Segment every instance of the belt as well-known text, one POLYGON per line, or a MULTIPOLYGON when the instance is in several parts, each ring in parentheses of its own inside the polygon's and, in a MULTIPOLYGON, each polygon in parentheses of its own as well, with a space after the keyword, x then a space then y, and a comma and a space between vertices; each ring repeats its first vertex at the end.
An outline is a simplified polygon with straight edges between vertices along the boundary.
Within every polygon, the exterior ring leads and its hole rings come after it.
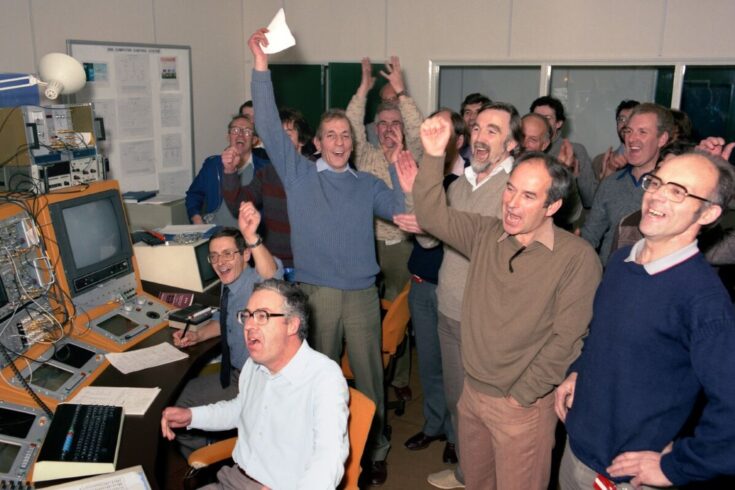
POLYGON ((411 281, 415 283, 422 283, 426 282, 424 279, 417 275, 413 274, 411 276, 411 281))

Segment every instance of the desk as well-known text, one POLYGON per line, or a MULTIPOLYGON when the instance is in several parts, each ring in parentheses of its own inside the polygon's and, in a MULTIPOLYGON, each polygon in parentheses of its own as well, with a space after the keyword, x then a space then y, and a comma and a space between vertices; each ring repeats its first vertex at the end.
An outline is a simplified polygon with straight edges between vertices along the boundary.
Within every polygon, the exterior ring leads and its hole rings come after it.
MULTIPOLYGON (((125 375, 110 365, 97 379, 92 385, 107 386, 140 387, 160 387, 161 391, 144 416, 126 416, 124 424, 117 469, 122 469, 139 464, 143 466, 147 478, 154 489, 161 488, 159 484, 165 477, 163 465, 155 462, 165 460, 163 449, 160 423, 162 410, 173 403, 188 379, 192 377, 213 357, 219 353, 219 336, 186 349, 189 358, 173 363, 125 375)), ((169 341, 173 330, 168 328, 155 334, 138 344, 135 349, 153 346, 165 341, 169 341)))

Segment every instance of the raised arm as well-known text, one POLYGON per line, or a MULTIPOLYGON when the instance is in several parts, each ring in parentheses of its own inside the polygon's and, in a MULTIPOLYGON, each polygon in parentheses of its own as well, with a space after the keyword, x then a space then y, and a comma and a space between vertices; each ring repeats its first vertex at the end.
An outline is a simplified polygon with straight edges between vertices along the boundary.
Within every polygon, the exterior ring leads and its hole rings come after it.
POLYGON ((251 91, 255 113, 255 124, 257 133, 267 149, 271 162, 282 181, 287 192, 299 176, 309 170, 313 163, 299 154, 283 128, 281 123, 268 67, 268 57, 262 50, 262 46, 267 46, 268 42, 265 36, 267 29, 261 28, 250 37, 248 45, 253 55, 254 63, 254 69, 252 75, 251 91))
POLYGON ((470 256, 472 245, 483 220, 492 218, 484 218, 479 215, 457 211, 447 206, 445 193, 442 183, 444 175, 444 153, 450 138, 451 130, 448 121, 441 117, 437 116, 425 120, 421 127, 421 138, 424 149, 424 154, 414 186, 413 196, 418 224, 430 234, 453 247, 465 256, 470 256))
POLYGON ((370 163, 376 160, 380 160, 379 155, 376 155, 377 158, 371 158, 370 153, 381 153, 379 149, 374 147, 367 141, 366 130, 364 122, 366 107, 367 95, 374 85, 375 80, 371 72, 372 68, 369 58, 363 58, 361 64, 362 75, 360 84, 356 92, 351 99, 346 110, 346 115, 352 127, 355 139, 354 142, 355 164, 358 169, 364 171, 372 172, 370 163))
POLYGON ((262 242, 262 238, 257 234, 257 229, 260 223, 261 216, 255 207, 252 202, 244 202, 240 204, 238 219, 238 226, 252 255, 257 273, 263 279, 269 279, 273 277, 278 269, 278 265, 274 258, 266 247, 262 242))

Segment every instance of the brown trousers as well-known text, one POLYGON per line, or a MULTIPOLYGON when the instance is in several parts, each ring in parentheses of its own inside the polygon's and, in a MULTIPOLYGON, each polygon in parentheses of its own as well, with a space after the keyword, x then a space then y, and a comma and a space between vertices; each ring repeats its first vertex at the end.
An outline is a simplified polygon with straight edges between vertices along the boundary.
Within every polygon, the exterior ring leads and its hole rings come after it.
POLYGON ((553 407, 554 397, 553 392, 539 399, 529 407, 518 407, 506 398, 494 397, 478 392, 466 380, 458 405, 460 455, 466 488, 488 490, 546 490, 549 481, 552 451, 557 420, 553 407))

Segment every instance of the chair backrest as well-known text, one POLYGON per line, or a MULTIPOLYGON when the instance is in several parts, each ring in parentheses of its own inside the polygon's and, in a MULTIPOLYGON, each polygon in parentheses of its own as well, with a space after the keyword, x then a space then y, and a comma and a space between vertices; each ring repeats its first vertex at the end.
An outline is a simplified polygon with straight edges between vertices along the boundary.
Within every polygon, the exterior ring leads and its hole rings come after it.
MULTIPOLYGON (((408 295, 410 288, 410 280, 392 302, 385 300, 381 300, 381 305, 387 311, 382 323, 382 347, 383 367, 387 367, 392 356, 394 356, 398 347, 404 339, 410 318, 410 312, 408 304, 408 295)), ((354 379, 354 374, 352 373, 347 354, 347 349, 346 347, 341 359, 341 368, 346 379, 354 379)))
POLYGON ((354 490, 358 489, 358 482, 361 471, 360 464, 376 407, 374 402, 362 393, 353 388, 349 388, 350 396, 349 406, 350 416, 348 423, 348 429, 350 445, 350 453, 345 464, 345 471, 344 476, 339 488, 347 490, 354 490))
MULTIPOLYGON (((391 303, 383 320, 382 325, 382 351, 384 355, 389 357, 394 355, 398 347, 405 338, 407 326, 410 319, 410 312, 408 302, 408 296, 411 282, 409 281, 391 303)), ((384 367, 388 364, 384 358, 384 367)))

